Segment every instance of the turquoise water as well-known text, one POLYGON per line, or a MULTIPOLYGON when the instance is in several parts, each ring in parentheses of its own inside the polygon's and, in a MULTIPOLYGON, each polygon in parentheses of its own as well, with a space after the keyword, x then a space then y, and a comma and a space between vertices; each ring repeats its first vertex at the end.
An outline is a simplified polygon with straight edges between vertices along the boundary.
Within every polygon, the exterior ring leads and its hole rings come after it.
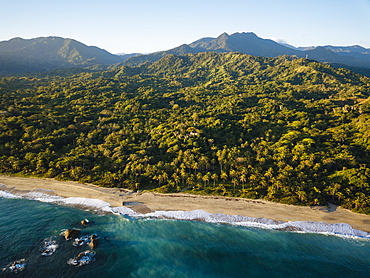
POLYGON ((23 258, 27 261, 25 269, 19 273, 0 272, 0 277, 370 277, 370 239, 347 238, 310 233, 296 233, 191 221, 138 219, 116 215, 104 215, 69 207, 29 200, 0 198, 0 269, 5 268, 15 261, 23 258), (60 235, 62 228, 81 228, 81 235, 98 234, 99 242, 94 259, 91 263, 80 267, 68 265, 67 261, 88 248, 72 246, 72 241, 65 241, 60 235), (59 247, 53 255, 47 257, 41 256, 40 250, 45 239, 51 237, 58 242, 59 247), (78 222, 86 218, 95 224, 82 229, 78 222))

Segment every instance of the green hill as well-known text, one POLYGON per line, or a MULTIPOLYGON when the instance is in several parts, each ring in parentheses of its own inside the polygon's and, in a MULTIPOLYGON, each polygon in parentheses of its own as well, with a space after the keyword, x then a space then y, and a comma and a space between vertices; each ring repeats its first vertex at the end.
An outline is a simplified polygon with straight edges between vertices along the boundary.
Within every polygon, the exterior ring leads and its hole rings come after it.
POLYGON ((343 69, 338 69, 310 60, 282 56, 275 58, 256 57, 238 53, 208 53, 177 55, 168 55, 157 61, 143 64, 137 67, 123 66, 113 70, 78 74, 71 77, 9 77, 0 79, 0 172, 51 177, 89 182, 105 186, 139 189, 155 189, 162 192, 188 191, 194 193, 257 198, 298 205, 323 205, 330 202, 358 212, 370 213, 370 162, 370 79, 343 69))
POLYGON ((99 65, 110 65, 123 61, 125 57, 114 55, 100 48, 91 46, 87 46, 77 41, 70 39, 66 39, 58 37, 43 37, 28 40, 20 38, 15 38, 8 41, 0 42, 0 75, 24 74, 25 73, 40 71, 45 71, 57 68, 88 67, 99 65))

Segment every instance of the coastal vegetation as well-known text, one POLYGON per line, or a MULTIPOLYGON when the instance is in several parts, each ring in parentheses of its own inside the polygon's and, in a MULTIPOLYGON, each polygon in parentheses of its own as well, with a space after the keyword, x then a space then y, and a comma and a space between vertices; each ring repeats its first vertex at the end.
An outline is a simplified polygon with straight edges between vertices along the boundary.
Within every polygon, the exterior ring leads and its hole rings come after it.
POLYGON ((324 205, 330 202, 357 212, 370 214, 370 101, 370 79, 342 68, 336 69, 330 66, 310 60, 285 56, 266 58, 236 53, 218 53, 208 52, 181 56, 169 55, 157 61, 144 63, 138 66, 121 66, 107 71, 78 73, 53 76, 4 77, 0 79, 0 172, 38 176, 92 183, 108 187, 124 187, 136 190, 155 189, 161 192, 189 191, 195 193, 256 198, 296 205, 324 205))

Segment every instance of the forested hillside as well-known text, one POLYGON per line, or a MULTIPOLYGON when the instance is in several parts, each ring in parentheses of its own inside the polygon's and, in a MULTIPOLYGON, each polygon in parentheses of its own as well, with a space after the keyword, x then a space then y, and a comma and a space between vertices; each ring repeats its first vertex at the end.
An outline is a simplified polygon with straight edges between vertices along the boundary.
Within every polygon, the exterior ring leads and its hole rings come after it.
POLYGON ((91 68, 103 65, 109 65, 119 63, 132 56, 132 55, 121 56, 112 54, 102 49, 93 46, 89 46, 72 39, 66 39, 59 37, 42 37, 31 39, 14 38, 8 41, 0 41, 0 76, 9 76, 19 74, 26 74, 49 71, 58 68, 74 68, 72 67, 83 68, 89 67, 91 68))
POLYGON ((81 181, 112 187, 127 187, 138 190, 155 188, 162 192, 190 191, 195 193, 258 198, 292 204, 321 205, 331 202, 359 212, 370 213, 370 102, 370 79, 343 69, 337 69, 310 60, 287 57, 269 58, 256 57, 238 53, 216 53, 209 52, 181 56, 169 55, 158 61, 135 67, 124 66, 110 71, 78 74, 71 77, 20 78, 10 77, 0 79, 0 172, 15 173, 81 181))
POLYGON ((255 33, 244 33, 236 33, 229 35, 225 32, 216 38, 202 38, 188 45, 185 44, 166 51, 161 51, 145 55, 141 55, 127 59, 121 64, 131 66, 136 66, 146 62, 154 62, 170 54, 181 55, 205 52, 216 52, 220 53, 229 52, 238 52, 254 56, 271 57, 276 57, 284 55, 295 56, 301 58, 307 57, 310 59, 329 64, 337 68, 345 68, 369 77, 370 75, 370 57, 369 50, 360 46, 356 46, 340 47, 332 46, 302 47, 296 48, 292 46, 283 45, 271 40, 258 37, 255 33))

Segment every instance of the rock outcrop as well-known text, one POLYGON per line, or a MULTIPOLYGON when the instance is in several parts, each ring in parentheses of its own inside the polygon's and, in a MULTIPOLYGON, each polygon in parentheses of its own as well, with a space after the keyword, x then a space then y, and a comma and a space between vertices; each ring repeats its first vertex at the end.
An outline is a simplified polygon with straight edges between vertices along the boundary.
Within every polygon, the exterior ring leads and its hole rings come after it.
POLYGON ((90 243, 88 244, 91 249, 95 249, 96 248, 98 244, 98 240, 97 236, 93 234, 94 235, 91 235, 90 239, 90 243))
POLYGON ((79 235, 80 234, 80 230, 74 229, 66 229, 64 233, 64 236, 66 240, 72 239, 73 238, 79 235))
POLYGON ((80 266, 88 264, 92 261, 94 256, 95 256, 95 251, 92 251, 88 250, 83 252, 82 252, 79 254, 74 258, 69 259, 67 262, 68 264, 79 267, 80 266))

